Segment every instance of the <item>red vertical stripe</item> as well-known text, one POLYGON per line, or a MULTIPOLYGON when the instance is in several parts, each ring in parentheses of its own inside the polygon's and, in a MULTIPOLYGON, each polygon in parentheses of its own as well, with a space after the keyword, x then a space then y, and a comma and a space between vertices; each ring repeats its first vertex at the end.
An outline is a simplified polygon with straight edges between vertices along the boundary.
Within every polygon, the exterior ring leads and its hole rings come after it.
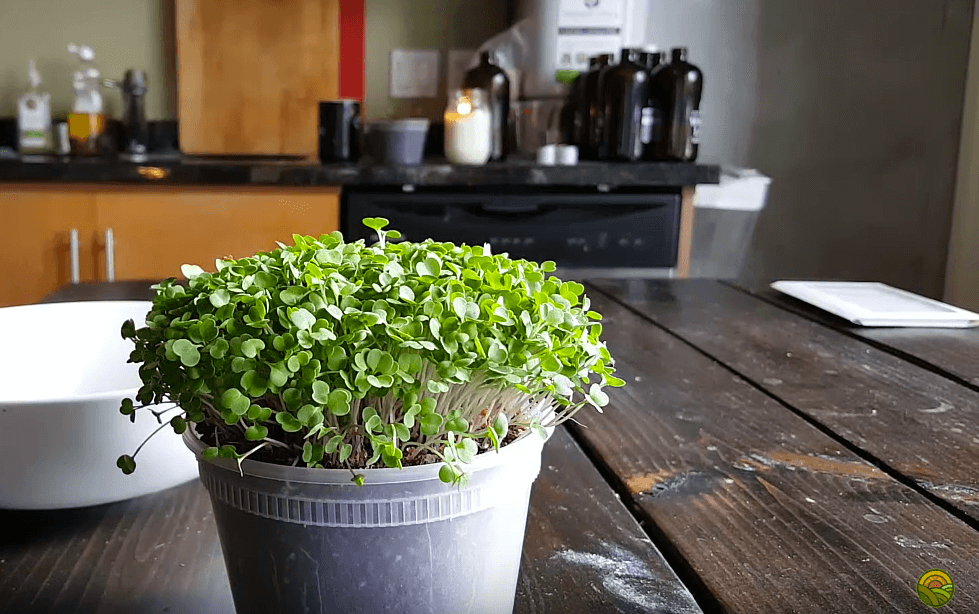
POLYGON ((340 58, 339 75, 339 98, 363 100, 364 94, 364 60, 365 56, 364 45, 364 0, 340 0, 339 5, 340 36, 339 43, 340 58))

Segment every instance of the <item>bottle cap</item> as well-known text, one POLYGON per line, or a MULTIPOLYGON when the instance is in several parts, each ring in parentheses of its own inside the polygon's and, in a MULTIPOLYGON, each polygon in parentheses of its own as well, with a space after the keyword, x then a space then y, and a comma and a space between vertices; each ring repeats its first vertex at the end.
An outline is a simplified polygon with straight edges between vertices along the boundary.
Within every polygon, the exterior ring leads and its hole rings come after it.
POLYGON ((39 87, 41 83, 41 77, 37 69, 35 61, 33 59, 28 62, 28 79, 32 89, 35 89, 39 87))
POLYGON ((81 61, 90 62, 95 60, 95 54, 92 48, 86 45, 77 45, 71 42, 67 47, 68 52, 79 57, 81 61))
POLYGON ((688 54, 688 48, 684 47, 676 47, 672 49, 671 53, 673 61, 686 61, 688 54))

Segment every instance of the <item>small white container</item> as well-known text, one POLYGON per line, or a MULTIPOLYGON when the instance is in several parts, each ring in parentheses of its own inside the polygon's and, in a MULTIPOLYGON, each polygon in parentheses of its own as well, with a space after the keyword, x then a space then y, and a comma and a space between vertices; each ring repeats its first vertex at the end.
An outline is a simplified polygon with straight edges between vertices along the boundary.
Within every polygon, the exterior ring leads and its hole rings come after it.
POLYGON ((444 148, 446 156, 451 163, 462 165, 484 165, 490 158, 492 140, 491 136, 492 115, 483 91, 479 89, 456 90, 449 98, 447 107, 444 114, 445 130, 444 148))
POLYGON ((579 151, 577 146, 573 145, 557 145, 557 163, 561 165, 577 165, 579 158, 579 151))
POLYGON ((552 144, 548 144, 540 147, 537 152, 537 162, 539 165, 550 166, 554 166, 557 162, 557 146, 552 144))

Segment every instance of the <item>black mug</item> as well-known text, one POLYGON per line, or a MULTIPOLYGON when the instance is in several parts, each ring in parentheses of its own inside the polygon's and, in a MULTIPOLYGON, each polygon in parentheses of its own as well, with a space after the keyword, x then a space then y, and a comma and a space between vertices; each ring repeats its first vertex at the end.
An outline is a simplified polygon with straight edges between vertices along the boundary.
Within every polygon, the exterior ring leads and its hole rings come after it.
POLYGON ((319 158, 321 162, 354 162, 359 156, 359 145, 361 128, 360 109, 360 101, 352 100, 336 100, 319 102, 319 158))

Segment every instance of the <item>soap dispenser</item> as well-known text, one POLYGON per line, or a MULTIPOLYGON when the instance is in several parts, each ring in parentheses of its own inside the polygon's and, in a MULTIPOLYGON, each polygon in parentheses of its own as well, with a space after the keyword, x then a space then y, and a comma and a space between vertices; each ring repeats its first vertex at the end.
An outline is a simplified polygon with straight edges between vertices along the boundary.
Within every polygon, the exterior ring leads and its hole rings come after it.
POLYGON ((101 90, 100 72, 93 64, 95 57, 94 51, 89 46, 68 44, 68 52, 78 57, 83 65, 74 73, 73 84, 75 95, 72 111, 68 116, 69 135, 72 153, 76 155, 98 155, 101 151, 101 141, 105 128, 105 121, 101 90))
POLYGON ((52 149, 52 125, 50 101, 50 94, 39 92, 41 78, 33 59, 28 64, 28 78, 30 85, 30 90, 18 98, 18 149, 21 154, 43 154, 50 153, 52 149))

